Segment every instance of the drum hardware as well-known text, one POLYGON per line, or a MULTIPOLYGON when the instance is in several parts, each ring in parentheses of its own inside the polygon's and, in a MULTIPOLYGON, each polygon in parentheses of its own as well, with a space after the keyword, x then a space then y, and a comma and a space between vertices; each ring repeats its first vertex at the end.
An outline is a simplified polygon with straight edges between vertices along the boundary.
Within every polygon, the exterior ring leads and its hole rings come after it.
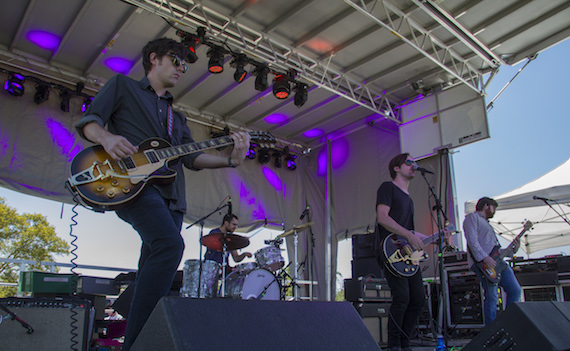
POLYGON ((266 269, 258 268, 249 272, 243 271, 234 271, 226 278, 227 282, 223 288, 221 288, 218 294, 221 298, 226 296, 231 298, 247 300, 251 299, 262 300, 279 300, 282 298, 281 291, 282 291, 280 283, 276 278, 274 274, 266 269))
POLYGON ((298 296, 298 287, 299 287, 296 283, 298 276, 298 270, 299 266, 298 261, 298 233, 311 227, 315 222, 309 222, 304 224, 296 226, 292 228, 277 236, 276 239, 280 239, 294 234, 294 266, 295 270, 293 279, 294 283, 293 292, 294 290, 294 301, 298 301, 299 297, 298 296))
POLYGON ((217 262, 209 260, 202 261, 190 259, 185 261, 183 273, 183 284, 180 290, 180 296, 183 297, 206 298, 211 298, 216 297, 218 282, 220 271, 220 264, 217 262))

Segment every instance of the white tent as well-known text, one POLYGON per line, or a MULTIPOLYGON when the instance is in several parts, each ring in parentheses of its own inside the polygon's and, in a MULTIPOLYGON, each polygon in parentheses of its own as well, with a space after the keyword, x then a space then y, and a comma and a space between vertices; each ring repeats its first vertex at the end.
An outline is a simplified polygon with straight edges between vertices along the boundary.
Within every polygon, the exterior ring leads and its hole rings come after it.
MULTIPOLYGON (((570 225, 567 221, 570 213, 570 158, 568 160, 551 171, 536 179, 513 190, 494 197, 499 204, 495 216, 489 221, 500 236, 510 241, 522 230, 525 220, 531 220, 535 226, 523 236, 521 248, 528 254, 545 249, 570 245, 570 225), (534 196, 552 200, 547 203, 539 199, 534 199, 534 196)), ((474 212, 477 200, 465 202, 465 214, 474 212)))

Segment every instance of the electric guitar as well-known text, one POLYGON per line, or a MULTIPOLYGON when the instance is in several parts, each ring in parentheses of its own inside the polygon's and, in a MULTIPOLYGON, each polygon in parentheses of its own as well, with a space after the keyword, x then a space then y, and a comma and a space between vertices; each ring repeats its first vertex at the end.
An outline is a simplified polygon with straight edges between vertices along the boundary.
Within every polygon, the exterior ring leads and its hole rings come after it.
MULTIPOLYGON (((419 269, 419 263, 428 259, 428 255, 423 250, 417 251, 412 248, 404 237, 394 234, 390 234, 383 240, 381 253, 382 253, 384 259, 385 265, 393 274, 405 277, 410 277, 417 273, 419 269)), ((426 245, 430 244, 438 240, 441 232, 437 232, 422 240, 423 244, 426 245)), ((455 232, 455 227, 451 225, 445 228, 452 232, 455 232)))
MULTIPOLYGON (((139 196, 147 184, 160 183, 164 184, 173 182, 176 176, 176 172, 168 168, 168 163, 180 157, 208 149, 223 147, 235 143, 229 135, 208 140, 175 146, 160 138, 149 138, 141 143, 137 152, 130 156, 119 160, 114 160, 104 149, 100 144, 84 149, 73 158, 71 165, 71 175, 68 179, 66 185, 73 195, 78 195, 83 204, 97 211, 116 210, 124 207, 139 196)), ((264 132, 249 132, 251 140, 264 143, 274 143, 275 139, 271 134, 264 132)))
POLYGON ((507 267, 507 264, 503 261, 504 257, 509 256, 513 253, 513 248, 515 241, 516 241, 533 226, 532 222, 527 220, 524 224, 523 229, 517 236, 505 249, 500 252, 500 246, 498 245, 495 246, 489 255, 497 263, 495 267, 491 267, 485 264, 483 261, 476 263, 478 267, 484 275, 491 283, 495 284, 500 280, 502 271, 507 267))

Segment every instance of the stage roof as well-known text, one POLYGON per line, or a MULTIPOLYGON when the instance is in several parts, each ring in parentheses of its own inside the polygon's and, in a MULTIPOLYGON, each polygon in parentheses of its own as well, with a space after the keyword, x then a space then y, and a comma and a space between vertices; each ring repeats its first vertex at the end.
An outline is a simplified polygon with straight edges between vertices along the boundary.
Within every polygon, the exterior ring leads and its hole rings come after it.
POLYGON ((305 148, 321 145, 324 136, 344 134, 371 124, 390 132, 397 132, 401 119, 399 107, 435 89, 443 89, 462 84, 484 96, 486 84, 502 65, 511 65, 534 58, 538 53, 570 36, 570 2, 565 0, 469 0, 437 1, 409 0, 360 1, 320 0, 260 1, 214 0, 195 1, 185 0, 83 0, 15 1, 1 0, 0 20, 0 67, 73 88, 79 83, 84 83, 83 93, 93 95, 116 72, 110 66, 136 79, 143 77, 140 50, 147 41, 164 36, 181 39, 176 30, 182 30, 186 38, 199 33, 198 28, 203 26, 208 44, 197 47, 198 58, 173 91, 176 103, 191 119, 220 126, 243 127, 253 130, 269 130, 280 140, 305 148), (247 65, 248 77, 240 84, 235 82, 231 56, 226 56, 222 74, 209 74, 207 53, 214 44, 234 53, 245 53, 253 62, 270 64, 269 89, 260 92, 254 89, 253 65, 247 65), (281 101, 272 95, 271 82, 277 73, 291 74, 295 82, 308 84, 308 101, 301 107, 295 106, 293 97, 281 101))

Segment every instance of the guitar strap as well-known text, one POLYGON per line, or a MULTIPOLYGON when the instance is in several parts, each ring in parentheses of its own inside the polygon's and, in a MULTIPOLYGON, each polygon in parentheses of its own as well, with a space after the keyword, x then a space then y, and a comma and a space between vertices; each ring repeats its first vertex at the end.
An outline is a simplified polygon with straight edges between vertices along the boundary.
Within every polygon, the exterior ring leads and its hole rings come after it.
POLYGON ((170 104, 168 104, 167 117, 167 132, 172 142, 173 121, 173 115, 172 108, 170 104))

